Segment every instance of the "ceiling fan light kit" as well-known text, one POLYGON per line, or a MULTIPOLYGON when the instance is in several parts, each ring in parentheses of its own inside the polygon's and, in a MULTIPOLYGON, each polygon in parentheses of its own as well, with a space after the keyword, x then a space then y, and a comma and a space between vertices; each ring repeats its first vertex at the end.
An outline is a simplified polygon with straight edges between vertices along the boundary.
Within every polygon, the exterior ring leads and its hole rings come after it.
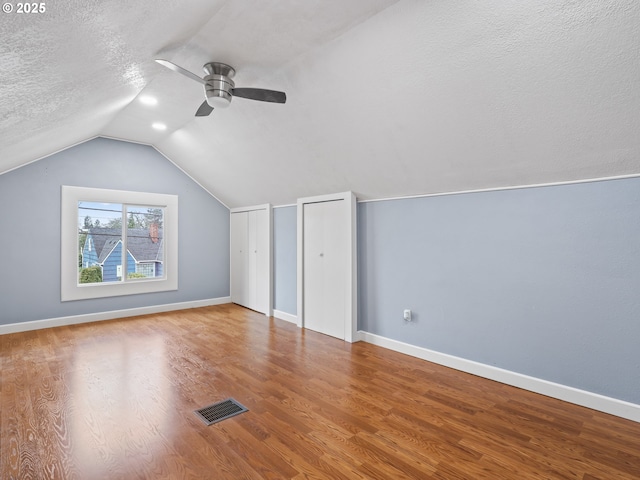
POLYGON ((216 62, 209 62, 204 65, 203 69, 206 74, 204 78, 202 78, 185 69, 166 60, 156 59, 156 62, 170 69, 204 85, 206 100, 201 104, 196 113, 196 116, 207 116, 212 112, 214 108, 227 108, 234 96, 265 102, 285 104, 287 95, 283 92, 254 88, 235 88, 235 84, 232 79, 235 75, 235 69, 227 64, 216 62))
POLYGON ((235 84, 232 79, 235 75, 235 70, 226 64, 215 62, 204 64, 203 69, 207 74, 204 78, 206 83, 205 88, 206 100, 209 105, 214 108, 227 108, 230 104, 233 95, 233 91, 235 84))

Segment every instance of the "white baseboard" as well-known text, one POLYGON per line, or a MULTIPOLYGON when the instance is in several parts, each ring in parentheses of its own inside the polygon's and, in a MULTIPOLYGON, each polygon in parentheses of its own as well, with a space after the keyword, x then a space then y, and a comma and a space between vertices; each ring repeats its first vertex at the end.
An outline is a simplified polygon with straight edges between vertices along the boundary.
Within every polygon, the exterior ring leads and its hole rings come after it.
POLYGON ((415 346, 359 330, 357 339, 373 344, 461 371, 558 399, 634 421, 640 423, 640 405, 624 401, 533 377, 454 356, 415 346))
POLYGON ((41 329, 62 326, 106 320, 156 313, 230 303, 231 301, 230 297, 222 297, 209 299, 177 303, 134 308, 62 317, 17 323, 0 325, 0 335, 41 329))
POLYGON ((273 316, 276 318, 287 321, 292 323, 297 324, 297 316, 281 311, 273 309, 273 316))

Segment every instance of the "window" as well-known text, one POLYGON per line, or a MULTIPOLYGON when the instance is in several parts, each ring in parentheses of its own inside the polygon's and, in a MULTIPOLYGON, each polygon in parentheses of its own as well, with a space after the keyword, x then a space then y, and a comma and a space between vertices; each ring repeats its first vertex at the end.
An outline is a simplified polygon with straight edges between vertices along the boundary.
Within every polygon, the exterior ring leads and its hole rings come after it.
POLYGON ((62 214, 61 297, 63 301, 173 290, 177 290, 177 196, 172 195, 62 186, 62 214))
POLYGON ((122 204, 80 201, 78 205, 78 241, 79 255, 78 284, 130 281, 145 278, 160 278, 164 276, 164 251, 163 230, 164 206, 137 206, 122 204))

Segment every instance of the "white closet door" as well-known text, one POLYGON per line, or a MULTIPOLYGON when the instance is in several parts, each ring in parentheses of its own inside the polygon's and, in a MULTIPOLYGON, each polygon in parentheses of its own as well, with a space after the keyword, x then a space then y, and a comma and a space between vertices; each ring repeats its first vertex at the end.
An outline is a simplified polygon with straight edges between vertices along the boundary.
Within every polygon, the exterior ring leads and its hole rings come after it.
POLYGON ((344 200, 304 204, 304 309, 305 327, 329 335, 343 339, 345 338, 345 311, 347 274, 349 266, 347 259, 349 248, 348 234, 344 211, 344 200))
POLYGON ((230 285, 232 302, 242 305, 245 305, 248 299, 245 286, 248 280, 248 217, 247 212, 231 213, 230 218, 231 272, 230 285))
POLYGON ((270 205, 267 205, 244 209, 240 211, 231 211, 230 222, 231 302, 239 304, 270 316, 271 309, 271 242, 271 214, 270 205))
POLYGON ((251 213, 255 214, 254 220, 255 230, 254 239, 255 237, 255 281, 254 285, 255 293, 255 301, 253 309, 268 314, 270 290, 269 281, 270 274, 269 269, 269 261, 270 257, 269 246, 269 227, 268 222, 269 212, 266 209, 262 210, 256 210, 251 213))
POLYGON ((347 276, 350 265, 347 259, 350 247, 345 210, 345 201, 324 202, 324 254, 323 258, 324 264, 324 294, 325 298, 324 307, 324 312, 327 326, 326 333, 341 339, 345 339, 345 327, 346 311, 345 306, 347 289, 347 276))
POLYGON ((324 299, 323 244, 324 240, 323 229, 323 210, 322 203, 304 204, 304 221, 303 225, 304 237, 303 259, 304 269, 303 291, 305 318, 305 327, 317 331, 323 332, 323 319, 324 315, 323 308, 324 299))
POLYGON ((248 234, 248 254, 247 258, 248 262, 248 273, 246 285, 247 301, 245 305, 249 308, 256 310, 257 284, 257 253, 256 230, 256 216, 257 212, 255 210, 247 212, 248 220, 248 226, 247 230, 248 234))

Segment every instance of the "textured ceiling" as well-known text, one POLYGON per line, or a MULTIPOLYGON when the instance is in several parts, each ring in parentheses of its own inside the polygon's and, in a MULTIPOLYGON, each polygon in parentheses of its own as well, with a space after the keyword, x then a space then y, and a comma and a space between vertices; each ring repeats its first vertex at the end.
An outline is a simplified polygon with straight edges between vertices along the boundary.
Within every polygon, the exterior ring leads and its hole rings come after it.
POLYGON ((232 0, 141 0, 137 2, 70 0, 46 3, 46 12, 35 14, 0 13, 0 149, 0 173, 98 135, 151 144, 230 207, 261 203, 288 204, 303 196, 351 190, 364 199, 541 183, 640 173, 640 3, 635 0, 531 0, 518 2, 462 0, 350 0, 264 1, 232 0), (236 67, 236 85, 287 91, 285 106, 235 98, 229 108, 200 119, 192 116, 203 99, 202 86, 153 62, 153 58, 165 58, 201 75, 204 62, 221 61, 236 67), (151 108, 138 101, 143 94, 155 96, 159 103, 151 108), (169 126, 163 133, 150 128, 155 120, 169 126))

